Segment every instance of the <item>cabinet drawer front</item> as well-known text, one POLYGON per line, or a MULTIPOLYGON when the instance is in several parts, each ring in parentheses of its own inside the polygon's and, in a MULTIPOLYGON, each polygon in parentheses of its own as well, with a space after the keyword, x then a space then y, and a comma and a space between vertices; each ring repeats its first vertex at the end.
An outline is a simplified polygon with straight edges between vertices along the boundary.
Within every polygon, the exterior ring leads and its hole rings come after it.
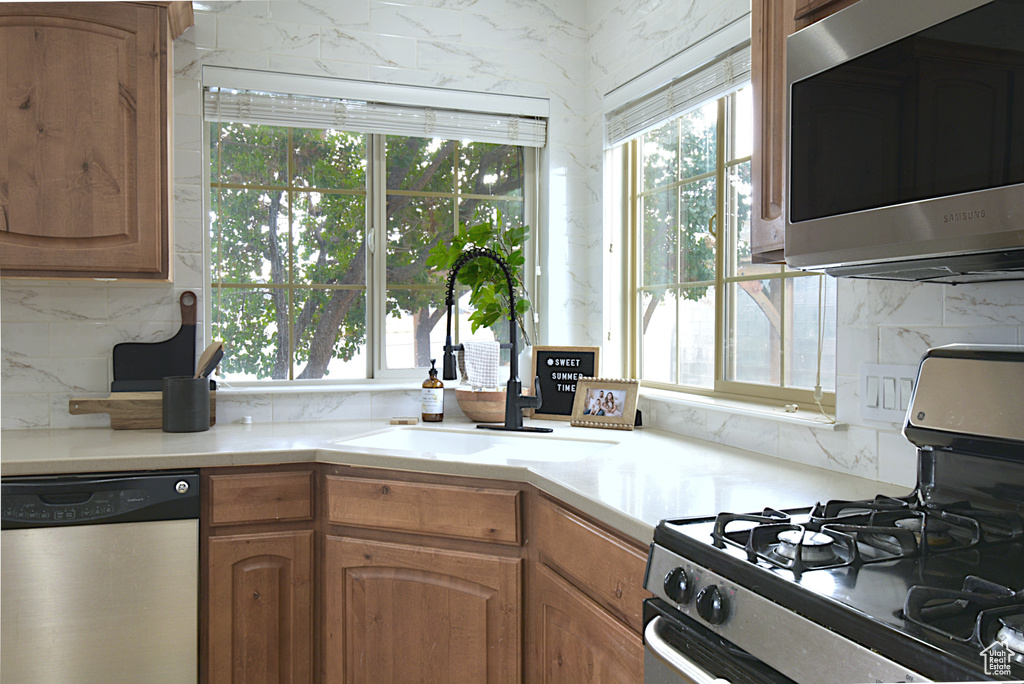
POLYGON ((282 472, 229 475, 213 475, 209 479, 211 510, 211 525, 220 525, 258 522, 311 520, 313 516, 313 471, 297 472, 282 472))
POLYGON ((646 562, 645 554, 592 524, 544 499, 538 499, 536 510, 536 540, 540 560, 638 632, 642 631, 642 601, 651 596, 643 587, 646 562))
POLYGON ((418 534, 512 544, 520 544, 519 492, 515 491, 444 485, 411 483, 398 481, 327 476, 329 522, 335 524, 409 532, 418 534))

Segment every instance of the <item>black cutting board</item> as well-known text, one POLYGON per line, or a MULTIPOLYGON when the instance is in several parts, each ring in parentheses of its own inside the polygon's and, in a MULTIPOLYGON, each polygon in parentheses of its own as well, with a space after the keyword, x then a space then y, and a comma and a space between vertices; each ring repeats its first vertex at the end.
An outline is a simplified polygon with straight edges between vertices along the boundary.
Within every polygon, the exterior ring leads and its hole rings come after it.
POLYGON ((128 342, 116 344, 113 348, 113 381, 111 385, 111 392, 136 391, 162 391, 162 378, 170 376, 191 376, 195 375, 196 347, 197 296, 191 291, 185 291, 180 296, 181 325, 175 336, 160 342, 148 343, 128 342))

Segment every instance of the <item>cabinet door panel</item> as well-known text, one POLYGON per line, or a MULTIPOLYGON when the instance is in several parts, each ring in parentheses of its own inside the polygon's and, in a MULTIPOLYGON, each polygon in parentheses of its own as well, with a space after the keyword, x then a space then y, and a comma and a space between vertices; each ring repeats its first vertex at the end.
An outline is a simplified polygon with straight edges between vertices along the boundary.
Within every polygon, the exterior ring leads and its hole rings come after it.
POLYGON ((520 681, 519 651, 520 637, 520 559, 499 557, 329 536, 326 541, 325 640, 325 681, 349 684, 447 682, 511 683, 520 681))
POLYGON ((537 557, 639 633, 642 628, 642 601, 652 595, 642 587, 646 565, 646 555, 545 499, 540 499, 535 509, 537 557))
POLYGON ((756 263, 784 263, 787 194, 786 179, 787 118, 786 85, 786 38, 792 33, 853 4, 857 0, 751 0, 752 35, 751 50, 752 62, 751 83, 754 101, 752 169, 751 242, 752 261, 756 263))
POLYGON ((210 681, 216 683, 257 684, 310 682, 312 673, 312 622, 311 585, 313 546, 313 531, 299 531, 219 537, 211 538, 209 545, 209 611, 208 650, 210 681))
POLYGON ((756 262, 782 262, 785 232, 785 124, 786 120, 785 63, 785 39, 793 29, 791 5, 783 0, 752 0, 752 70, 751 77, 754 103, 752 169, 751 241, 752 258, 756 262))
POLYGON ((74 276, 114 276, 164 279, 168 278, 168 38, 167 8, 120 3, 0 3, 0 222, 0 265, 5 275, 74 276))
POLYGON ((562 579, 542 566, 536 566, 531 592, 532 650, 533 678, 544 684, 640 684, 643 680, 643 645, 640 636, 615 619, 562 579))
POLYGON ((5 143, 16 163, 11 163, 9 178, 10 210, 7 216, 11 233, 26 238, 77 239, 83 247, 129 239, 126 211, 135 198, 134 182, 127 175, 126 158, 137 154, 137 135, 132 123, 135 113, 134 73, 126 56, 136 50, 135 34, 113 28, 101 30, 83 21, 38 19, 35 26, 4 26, 4 62, 18 59, 18 55, 30 54, 34 57, 22 70, 7 74, 7 88, 19 98, 18 108, 8 111, 5 143), (87 109, 74 105, 88 102, 87 109))

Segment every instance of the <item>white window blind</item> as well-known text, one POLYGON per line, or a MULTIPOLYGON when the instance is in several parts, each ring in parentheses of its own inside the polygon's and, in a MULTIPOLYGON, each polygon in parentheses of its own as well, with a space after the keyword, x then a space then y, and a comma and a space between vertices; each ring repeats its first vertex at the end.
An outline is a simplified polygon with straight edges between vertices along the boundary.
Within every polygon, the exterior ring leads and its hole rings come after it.
POLYGON ((710 100, 715 99, 737 89, 750 80, 751 59, 749 41, 713 59, 699 67, 644 95, 606 112, 605 117, 605 133, 606 147, 611 148, 636 137, 668 120, 683 114, 710 100))
POLYGON ((216 87, 207 87, 204 93, 204 118, 208 121, 232 121, 246 123, 355 131, 376 134, 442 138, 535 147, 542 147, 546 140, 546 119, 538 117, 464 111, 418 106, 388 104, 361 100, 284 94, 216 87))

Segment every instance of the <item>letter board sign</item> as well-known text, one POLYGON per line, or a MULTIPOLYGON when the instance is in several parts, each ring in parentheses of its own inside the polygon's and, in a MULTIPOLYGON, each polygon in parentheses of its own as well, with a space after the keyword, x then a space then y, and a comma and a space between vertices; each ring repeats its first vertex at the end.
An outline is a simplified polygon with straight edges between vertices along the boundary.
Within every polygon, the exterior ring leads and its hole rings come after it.
POLYGON ((577 379, 581 377, 595 377, 599 370, 599 347, 553 346, 534 346, 533 351, 531 380, 524 389, 528 388, 532 393, 533 383, 532 378, 539 378, 543 404, 541 408, 532 410, 532 417, 540 419, 567 420, 571 417, 575 396, 577 379))

